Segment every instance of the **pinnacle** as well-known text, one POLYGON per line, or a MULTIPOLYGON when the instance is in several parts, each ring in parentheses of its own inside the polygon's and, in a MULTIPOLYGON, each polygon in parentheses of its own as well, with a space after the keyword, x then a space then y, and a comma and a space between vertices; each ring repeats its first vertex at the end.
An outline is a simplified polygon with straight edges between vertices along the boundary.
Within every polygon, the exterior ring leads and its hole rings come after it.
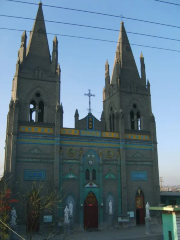
POLYGON ((140 58, 144 58, 142 52, 141 53, 140 58))
POLYGON ((57 36, 55 36, 53 40, 55 42, 57 42, 57 36))
POLYGON ((24 30, 22 34, 22 36, 26 36, 26 31, 24 30))
POLYGON ((109 65, 108 61, 107 59, 105 65, 109 65))

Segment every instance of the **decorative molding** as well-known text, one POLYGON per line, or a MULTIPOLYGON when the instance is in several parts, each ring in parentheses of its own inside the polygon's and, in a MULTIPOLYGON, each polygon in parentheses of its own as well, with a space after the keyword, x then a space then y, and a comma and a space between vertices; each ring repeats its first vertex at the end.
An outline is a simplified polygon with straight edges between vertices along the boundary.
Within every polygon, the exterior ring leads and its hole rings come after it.
POLYGON ((42 127, 49 126, 53 127, 56 125, 54 123, 50 123, 38 122, 22 121, 17 122, 21 125, 22 125, 26 126, 24 125, 31 126, 44 126, 42 127))
POLYGON ((80 135, 83 136, 99 137, 101 137, 101 132, 100 131, 96 131, 88 130, 90 131, 86 130, 80 130, 80 135))
POLYGON ((71 147, 70 146, 67 150, 67 155, 71 157, 74 157, 76 155, 76 151, 75 148, 71 147))
POLYGON ((77 179, 77 175, 76 177, 73 173, 70 173, 65 176, 63 177, 66 179, 77 179))
POLYGON ((153 163, 151 162, 143 162, 131 161, 127 161, 126 164, 129 165, 153 165, 153 163))
POLYGON ((52 134, 53 132, 53 128, 47 128, 39 127, 25 126, 20 126, 19 129, 20 132, 24 132, 28 133, 26 132, 31 133, 45 133, 52 134))
POLYGON ((147 150, 153 150, 153 146, 151 143, 147 143, 145 144, 142 142, 135 143, 129 142, 121 142, 121 144, 119 144, 119 141, 109 142, 104 141, 100 142, 95 141, 88 139, 84 140, 78 139, 72 139, 68 141, 68 140, 61 139, 61 142, 59 138, 46 138, 35 136, 26 136, 18 135, 17 139, 17 143, 20 144, 32 144, 51 145, 59 145, 64 146, 89 147, 114 148, 119 149, 119 147, 126 149, 147 150))
POLYGON ((144 140, 149 141, 149 135, 145 135, 133 134, 125 134, 124 137, 126 139, 140 140, 144 140))
POLYGON ((116 179, 116 176, 114 174, 110 173, 109 173, 103 178, 105 179, 112 180, 116 179))
POLYGON ((103 160, 103 164, 106 165, 117 165, 118 163, 118 161, 116 160, 103 160))
POLYGON ((113 150, 107 149, 106 152, 106 156, 107 158, 111 158, 115 155, 114 154, 113 150))
POLYGON ((43 152, 42 151, 41 149, 35 146, 35 147, 32 148, 27 151, 21 153, 21 155, 27 155, 25 156, 30 155, 39 155, 37 156, 41 155, 42 156, 43 155, 48 156, 46 155, 51 155, 51 154, 43 152))
POLYGON ((118 136, 118 133, 112 132, 102 132, 102 137, 111 138, 118 138, 119 134, 118 136))
POLYGON ((85 188, 98 188, 98 186, 94 183, 92 181, 90 182, 83 187, 85 188))
POLYGON ((62 128, 61 129, 61 134, 64 135, 62 134, 71 135, 79 135, 79 130, 74 129, 62 128))
POLYGON ((63 160, 63 163, 72 164, 78 164, 81 163, 77 160, 63 160))
POLYGON ((49 160, 35 159, 23 159, 25 158, 21 159, 18 158, 16 161, 19 162, 27 162, 40 163, 54 163, 54 160, 49 160))
POLYGON ((90 130, 94 130, 94 117, 92 116, 93 117, 89 116, 87 118, 87 129, 90 130))

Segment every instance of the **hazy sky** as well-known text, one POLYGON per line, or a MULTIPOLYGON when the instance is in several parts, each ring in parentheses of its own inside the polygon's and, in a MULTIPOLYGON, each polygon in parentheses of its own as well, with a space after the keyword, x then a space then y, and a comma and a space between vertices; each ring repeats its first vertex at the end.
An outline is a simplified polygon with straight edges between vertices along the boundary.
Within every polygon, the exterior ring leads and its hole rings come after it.
MULTIPOLYGON (((179 146, 180 129, 179 125, 180 115, 179 107, 180 103, 180 52, 176 52, 153 49, 144 47, 132 46, 132 48, 138 69, 140 71, 140 62, 139 58, 142 50, 145 59, 146 69, 146 73, 151 85, 152 109, 155 116, 157 128, 158 152, 160 176, 164 178, 164 184, 180 184, 180 176, 179 171, 180 167, 179 146)), ((112 71, 116 47, 116 43, 112 43, 58 36, 59 46, 59 61, 61 68, 61 99, 64 109, 64 127, 74 127, 74 114, 77 107, 81 119, 87 114, 88 102, 88 98, 83 95, 90 89, 96 96, 92 100, 92 105, 93 113, 99 120, 102 110, 102 91, 104 86, 105 64, 107 58, 110 65, 110 71, 112 71)), ((180 7, 162 3, 152 0, 84 0, 68 0, 64 1, 54 0, 42 0, 43 4, 55 5, 63 7, 74 8, 111 14, 116 15, 122 15, 127 17, 180 26, 180 7)), ((4 151, 7 116, 11 94, 12 81, 14 76, 18 50, 20 46, 22 32, 18 31, 0 30, 0 112, 0 175, 3 171, 4 151)), ((117 18, 47 7, 43 6, 44 16, 46 20, 50 20, 96 26, 119 30, 121 18, 117 18)), ((53 33, 52 35, 48 34, 48 38, 50 50, 52 53, 52 41, 55 34, 59 34, 79 36, 103 39, 117 41, 119 33, 115 31, 100 30, 55 23, 46 23, 46 27, 47 33, 53 33)), ((142 33, 152 35, 156 35, 180 40, 180 29, 176 28, 123 19, 126 30, 128 32, 142 33)), ((0 0, 0 15, 8 15, 35 18, 38 6, 0 0)), ((180 51, 180 42, 155 38, 128 33, 130 43, 173 49, 180 51)), ((28 31, 32 29, 33 21, 29 20, 10 18, 0 16, 0 28, 8 28, 26 30, 28 31)), ((30 2, 39 3, 35 0, 26 0, 30 2)), ((173 3, 180 3, 179 0, 174 0, 173 3)), ((27 34, 29 39, 29 31, 27 34)))

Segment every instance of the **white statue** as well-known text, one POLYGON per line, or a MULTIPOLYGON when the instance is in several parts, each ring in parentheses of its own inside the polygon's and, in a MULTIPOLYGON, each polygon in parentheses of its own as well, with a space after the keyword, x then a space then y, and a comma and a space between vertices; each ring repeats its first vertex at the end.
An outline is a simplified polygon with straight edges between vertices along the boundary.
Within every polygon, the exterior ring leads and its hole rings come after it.
POLYGON ((146 208, 146 217, 149 218, 150 216, 149 208, 150 206, 148 202, 147 201, 146 208))
POLYGON ((16 211, 14 207, 13 208, 11 211, 11 219, 10 223, 11 227, 15 227, 17 223, 16 224, 16 220, 17 216, 16 211))
POLYGON ((109 214, 113 215, 111 214, 113 214, 112 207, 112 201, 110 199, 109 204, 109 214))
POLYGON ((69 210, 67 206, 66 207, 64 211, 64 223, 69 223, 69 210))
POLYGON ((71 202, 69 202, 69 206, 70 216, 73 216, 73 203, 71 202))

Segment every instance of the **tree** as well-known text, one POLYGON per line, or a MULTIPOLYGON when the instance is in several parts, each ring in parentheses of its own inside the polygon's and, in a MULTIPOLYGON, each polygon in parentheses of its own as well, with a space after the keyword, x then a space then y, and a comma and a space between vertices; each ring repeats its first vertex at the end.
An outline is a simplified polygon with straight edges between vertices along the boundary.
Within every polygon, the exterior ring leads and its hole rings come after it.
MULTIPOLYGON (((46 183, 46 187, 43 182, 38 182, 34 181, 34 182, 28 184, 28 188, 24 189, 20 183, 21 187, 18 186, 20 190, 16 195, 18 199, 20 208, 23 209, 24 215, 23 213, 24 218, 19 219, 19 221, 26 223, 26 234, 27 240, 31 240, 34 234, 34 233, 39 231, 40 218, 42 215, 46 215, 53 216, 55 211, 59 211, 59 205, 62 200, 61 191, 56 190, 51 188, 52 184, 49 184, 49 187, 47 187, 47 181, 46 183)), ((52 221, 51 226, 51 228, 49 232, 51 234, 53 231, 54 224, 52 221)))
POLYGON ((0 181, 0 239, 7 239, 9 235, 9 230, 6 226, 6 225, 9 226, 10 212, 11 209, 9 205, 10 194, 10 190, 7 185, 6 183, 5 185, 4 177, 2 177, 0 181))

